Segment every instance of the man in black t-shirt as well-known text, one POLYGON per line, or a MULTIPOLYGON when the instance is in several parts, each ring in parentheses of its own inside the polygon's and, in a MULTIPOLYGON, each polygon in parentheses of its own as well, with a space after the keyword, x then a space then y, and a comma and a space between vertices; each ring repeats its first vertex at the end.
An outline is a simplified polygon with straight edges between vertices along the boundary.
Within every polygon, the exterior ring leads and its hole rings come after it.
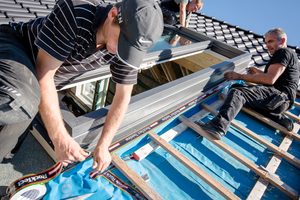
POLYGON ((154 0, 125 0, 114 5, 107 5, 103 1, 93 0, 59 0, 52 11, 48 16, 30 20, 29 22, 14 23, 0 26, 0 163, 3 158, 7 158, 17 142, 19 137, 27 128, 39 110, 58 159, 63 165, 84 160, 86 155, 79 145, 70 135, 65 127, 61 114, 56 90, 63 86, 75 77, 93 69, 109 64, 113 80, 116 84, 116 92, 108 113, 99 141, 95 148, 93 157, 94 161, 92 168, 98 171, 104 171, 112 161, 108 148, 123 119, 130 101, 132 89, 137 79, 137 73, 144 56, 149 48, 158 40, 162 33, 164 24, 160 7, 154 0))
POLYGON ((282 29, 278 28, 268 31, 265 35, 265 42, 269 52, 273 56, 270 60, 263 71, 255 67, 250 67, 249 74, 239 74, 235 72, 228 72, 223 76, 227 79, 232 80, 241 80, 263 85, 251 85, 247 86, 236 84, 232 85, 224 102, 219 111, 218 115, 208 122, 204 123, 197 121, 197 124, 218 139, 221 139, 225 134, 229 128, 231 122, 243 106, 249 107, 259 112, 288 129, 287 130, 292 131, 293 127, 293 121, 282 114, 293 106, 295 100, 297 87, 299 80, 299 61, 294 51, 288 48, 286 43, 287 39, 285 32, 282 29))
POLYGON ((186 0, 165 0, 160 3, 163 13, 164 22, 168 24, 173 25, 177 23, 179 21, 179 24, 185 27, 188 27, 188 25, 192 12, 196 12, 202 9, 203 7, 203 1, 201 0, 190 0, 192 1, 186 0), (179 15, 179 20, 177 18, 177 12, 179 15))

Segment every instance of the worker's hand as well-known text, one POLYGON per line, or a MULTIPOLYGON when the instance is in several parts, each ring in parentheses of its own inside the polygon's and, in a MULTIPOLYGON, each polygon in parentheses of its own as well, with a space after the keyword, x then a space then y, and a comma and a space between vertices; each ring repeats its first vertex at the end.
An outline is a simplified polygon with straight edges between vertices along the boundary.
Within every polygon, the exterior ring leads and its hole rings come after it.
POLYGON ((249 67, 250 71, 249 69, 249 74, 253 74, 252 75, 263 73, 264 72, 256 67, 249 67))
POLYGON ((53 142, 55 149, 55 153, 57 157, 59 162, 60 162, 65 166, 66 166, 71 163, 78 161, 82 162, 81 161, 85 160, 86 156, 88 156, 88 153, 83 150, 80 146, 69 134, 65 134, 64 136, 61 136, 59 140, 53 142))
POLYGON ((108 150, 108 147, 101 145, 97 145, 97 146, 94 151, 93 156, 94 161, 93 164, 92 168, 95 169, 92 171, 98 171, 102 172, 107 169, 111 162, 111 156, 108 150))
POLYGON ((233 71, 229 71, 231 72, 228 72, 224 74, 224 78, 230 80, 240 80, 240 74, 233 71))

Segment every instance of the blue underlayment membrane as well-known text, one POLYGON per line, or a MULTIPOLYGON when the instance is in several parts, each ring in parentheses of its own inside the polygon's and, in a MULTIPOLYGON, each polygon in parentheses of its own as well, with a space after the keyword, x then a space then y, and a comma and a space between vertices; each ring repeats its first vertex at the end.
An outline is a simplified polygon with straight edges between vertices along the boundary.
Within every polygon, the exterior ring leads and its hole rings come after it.
MULTIPOLYGON (((204 138, 198 137, 197 133, 190 129, 188 129, 169 142, 169 143, 186 156, 241 199, 246 199, 259 177, 255 173, 204 138)), ((146 182, 164 199, 225 199, 163 149, 161 147, 141 161, 132 160, 125 162, 140 176, 147 174, 150 179, 146 182)), ((136 199, 120 189, 103 177, 98 178, 94 180, 90 178, 89 173, 91 171, 92 159, 88 159, 78 165, 74 168, 60 175, 51 181, 47 183, 47 193, 43 200, 54 199, 66 199, 87 194, 92 194, 85 199, 89 200, 96 199, 136 199)), ((231 126, 225 137, 221 140, 230 147, 253 162, 257 165, 266 167, 273 154, 273 152, 235 128, 231 126)), ((234 120, 277 146, 278 146, 286 135, 259 121, 243 112, 240 112, 234 120)), ((287 161, 284 158, 276 172, 284 182, 295 190, 300 192, 300 169, 287 161)), ((135 141, 115 153, 122 157, 131 153, 137 149, 149 142, 149 138, 146 136, 135 141)), ((285 194, 271 184, 270 183, 262 199, 291 199, 285 194)), ((162 125, 153 131, 160 135, 181 122, 176 118, 162 125)), ((288 152, 300 159, 300 143, 294 140, 288 152)), ((127 178, 116 168, 110 171, 113 173, 127 184, 131 185, 127 178)), ((189 117, 197 112, 201 109, 198 104, 194 108, 183 114, 189 117)), ((294 106, 290 112, 299 115, 300 109, 294 106)), ((201 120, 205 122, 212 118, 212 113, 201 120)), ((209 98, 207 103, 209 104, 217 99, 217 94, 215 97, 209 98)))

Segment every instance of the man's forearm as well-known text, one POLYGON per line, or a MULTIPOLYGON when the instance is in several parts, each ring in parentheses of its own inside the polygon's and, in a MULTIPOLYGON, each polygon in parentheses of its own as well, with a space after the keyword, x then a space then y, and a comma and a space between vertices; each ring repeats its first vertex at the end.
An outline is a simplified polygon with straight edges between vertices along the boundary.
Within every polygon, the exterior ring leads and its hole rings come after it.
POLYGON ((180 24, 185 27, 186 25, 186 5, 182 3, 180 3, 179 19, 180 24))
MULTIPOLYGON (((53 79, 48 81, 46 77, 45 79, 40 80, 41 94, 41 102, 39 106, 39 111, 42 117, 43 121, 45 125, 50 138, 54 143, 57 139, 58 141, 61 136, 61 130, 65 130, 65 129, 61 114, 58 100, 58 96, 56 90, 53 79)), ((66 131, 62 131, 65 132, 66 134, 66 131)))
POLYGON ((253 82, 251 83, 261 84, 272 85, 273 83, 272 84, 273 77, 271 75, 263 73, 263 74, 250 75, 248 74, 240 74, 240 80, 243 80, 247 82, 253 82))
POLYGON ((100 138, 98 142, 98 145, 105 146, 105 148, 108 148, 112 141, 114 136, 118 129, 123 119, 128 107, 128 105, 130 101, 130 95, 129 97, 123 98, 114 97, 114 99, 112 103, 106 118, 105 124, 100 138))
POLYGON ((185 27, 185 14, 181 14, 180 17, 180 24, 185 27))

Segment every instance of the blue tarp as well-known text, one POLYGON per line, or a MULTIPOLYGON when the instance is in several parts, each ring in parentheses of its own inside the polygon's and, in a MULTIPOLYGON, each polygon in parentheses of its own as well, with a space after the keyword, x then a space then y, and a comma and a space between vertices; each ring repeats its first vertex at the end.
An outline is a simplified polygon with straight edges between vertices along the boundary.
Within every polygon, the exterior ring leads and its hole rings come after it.
MULTIPOLYGON (((198 137, 197 133, 190 129, 188 129, 172 140, 170 144, 190 159, 241 199, 246 199, 259 177, 255 173, 232 157, 204 138, 198 137)), ((146 174, 150 179, 146 182, 164 199, 225 199, 163 149, 159 148, 154 152, 140 162, 132 160, 126 162, 135 172, 141 176, 146 174)), ((47 193, 44 199, 61 199, 90 194, 86 199, 135 199, 135 198, 113 184, 106 178, 102 176, 94 180, 90 178, 89 173, 91 172, 92 158, 78 165, 74 168, 62 174, 47 184, 47 193)), ((273 152, 235 128, 231 127, 222 141, 223 142, 257 165, 266 167, 273 154, 273 152)), ((243 112, 240 112, 235 119, 239 123, 277 146, 278 146, 286 135, 259 121, 243 112)), ((283 181, 297 191, 300 191, 300 169, 283 159, 276 173, 280 176, 283 181)), ((150 141, 149 137, 145 136, 116 152, 120 156, 126 156, 150 141)), ((270 184, 262 199, 290 199, 288 196, 270 184)), ((180 122, 176 117, 167 123, 160 126, 154 130, 158 135, 162 134, 180 122)), ((288 152, 300 158, 300 143, 294 140, 288 152)), ((132 186, 125 176, 120 173, 118 169, 114 169, 110 172, 122 180, 124 183, 132 186)), ((184 115, 189 117, 201 109, 198 104, 191 110, 187 111, 184 115)), ((201 120, 205 122, 212 118, 212 113, 201 120)), ((299 115, 299 108, 293 107, 292 112, 299 115)), ((215 101, 218 95, 216 95, 208 101, 215 101)))

